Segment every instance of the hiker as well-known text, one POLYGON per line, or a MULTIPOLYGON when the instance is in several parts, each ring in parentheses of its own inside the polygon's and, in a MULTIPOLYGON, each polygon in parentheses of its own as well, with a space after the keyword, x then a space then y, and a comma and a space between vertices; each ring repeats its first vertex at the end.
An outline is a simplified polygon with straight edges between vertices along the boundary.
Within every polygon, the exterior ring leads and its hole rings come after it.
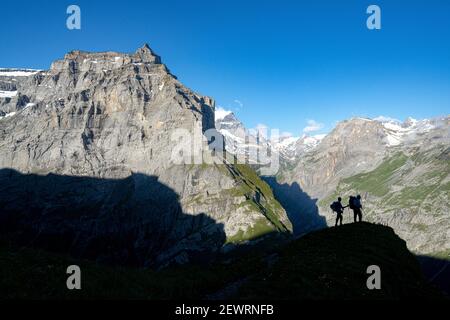
POLYGON ((338 201, 333 202, 330 206, 330 207, 333 211, 337 213, 336 221, 335 226, 338 226, 338 222, 340 222, 340 225, 342 225, 343 217, 342 213, 343 215, 344 209, 348 206, 342 206, 342 202, 341 204, 342 198, 340 197, 339 196, 338 201))
POLYGON ((353 210, 354 214, 354 222, 356 223, 357 221, 361 222, 362 220, 362 211, 361 196, 359 195, 355 196, 357 197, 351 196, 350 196, 349 200, 349 204, 348 206, 353 210))

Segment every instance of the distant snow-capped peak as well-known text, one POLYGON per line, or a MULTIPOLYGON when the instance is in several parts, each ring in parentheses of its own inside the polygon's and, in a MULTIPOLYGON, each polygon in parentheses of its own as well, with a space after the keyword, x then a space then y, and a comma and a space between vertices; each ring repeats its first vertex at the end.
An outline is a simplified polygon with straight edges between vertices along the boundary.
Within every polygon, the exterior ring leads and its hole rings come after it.
POLYGON ((419 133, 425 133, 430 131, 434 129, 435 127, 432 120, 428 119, 419 120, 409 117, 404 121, 402 122, 396 119, 381 116, 374 119, 382 124, 386 131, 386 140, 388 146, 396 146, 402 144, 405 140, 405 139, 411 135, 419 133))
POLYGON ((277 152, 285 158, 292 159, 300 152, 310 151, 319 145, 322 140, 326 135, 324 134, 308 136, 310 135, 304 135, 300 137, 287 134, 275 137, 258 136, 259 129, 248 130, 235 115, 232 111, 226 110, 220 107, 215 110, 215 120, 216 128, 221 132, 225 139, 225 145, 228 152, 237 153, 245 152, 248 147, 252 148, 257 147, 256 144, 264 145, 277 152))
POLYGON ((307 136, 306 135, 302 137, 303 143, 305 145, 312 148, 315 147, 325 138, 326 134, 317 134, 319 135, 307 136))
POLYGON ((220 107, 217 107, 215 111, 215 121, 220 121, 222 120, 229 115, 232 114, 232 111, 226 110, 220 107))
POLYGON ((432 120, 428 119, 419 120, 409 117, 404 121, 402 122, 398 120, 382 117, 378 117, 373 120, 380 122, 385 128, 389 130, 401 132, 405 132, 415 130, 422 132, 428 131, 436 127, 435 126, 432 120))

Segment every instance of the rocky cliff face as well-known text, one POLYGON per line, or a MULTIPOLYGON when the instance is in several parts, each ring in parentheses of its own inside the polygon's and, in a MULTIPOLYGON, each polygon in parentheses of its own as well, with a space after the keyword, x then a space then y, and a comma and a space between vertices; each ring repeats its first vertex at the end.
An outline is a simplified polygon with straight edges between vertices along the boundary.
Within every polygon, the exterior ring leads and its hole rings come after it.
POLYGON ((214 128, 214 102, 211 98, 199 95, 184 87, 146 44, 132 55, 113 52, 97 53, 74 51, 52 64, 51 69, 28 76, 17 85, 17 92, 2 103, 0 110, 9 116, 0 117, 0 149, 1 187, 0 204, 3 229, 36 244, 54 247, 57 242, 62 250, 108 261, 131 261, 145 265, 162 265, 171 261, 186 262, 207 251, 214 255, 227 243, 241 242, 269 233, 289 233, 291 226, 282 207, 276 202, 269 188, 245 165, 235 166, 216 155, 214 164, 177 164, 172 160, 176 143, 173 132, 180 129, 196 138, 195 132, 200 131, 199 144, 207 145, 203 132, 214 128))
POLYGON ((307 151, 297 158, 297 162, 289 177, 286 182, 296 181, 314 197, 322 198, 328 192, 334 189, 340 177, 349 176, 357 172, 361 172, 376 166, 383 157, 385 152, 385 133, 382 124, 378 122, 357 118, 350 121, 346 121, 339 123, 333 131, 325 137, 317 147, 307 151))
POLYGON ((13 115, 14 109, 14 104, 10 104, 10 102, 17 94, 18 86, 30 76, 36 74, 40 70, 22 69, 10 69, 0 68, 0 119, 13 115))

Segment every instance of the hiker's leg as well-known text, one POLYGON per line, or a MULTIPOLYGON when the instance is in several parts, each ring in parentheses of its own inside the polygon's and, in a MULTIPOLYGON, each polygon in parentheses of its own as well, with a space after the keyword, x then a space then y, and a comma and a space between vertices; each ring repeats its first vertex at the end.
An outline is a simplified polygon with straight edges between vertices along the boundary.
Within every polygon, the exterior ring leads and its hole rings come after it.
POLYGON ((338 217, 337 215, 336 220, 335 226, 338 226, 339 215, 338 217))
POLYGON ((355 224, 357 221, 357 212, 358 211, 354 210, 354 220, 355 224))
POLYGON ((342 226, 343 219, 343 215, 341 213, 340 215, 340 225, 342 226))

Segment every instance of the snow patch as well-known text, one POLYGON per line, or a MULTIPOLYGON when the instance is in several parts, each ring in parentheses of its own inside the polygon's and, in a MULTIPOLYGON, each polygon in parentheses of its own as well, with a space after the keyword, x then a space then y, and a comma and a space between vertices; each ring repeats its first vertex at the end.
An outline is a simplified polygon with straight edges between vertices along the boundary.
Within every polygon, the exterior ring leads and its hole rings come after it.
POLYGON ((215 121, 218 121, 224 119, 224 118, 232 113, 232 111, 226 110, 222 108, 218 107, 215 111, 215 121))
POLYGON ((403 127, 399 124, 392 123, 390 122, 386 122, 388 123, 383 123, 383 125, 386 129, 394 131, 403 132, 408 131, 408 128, 405 128, 403 127))
POLYGON ((0 91, 0 98, 9 98, 13 97, 17 95, 17 91, 0 91))
POLYGON ((243 139, 239 137, 234 135, 228 131, 226 130, 220 130, 220 132, 223 136, 227 137, 236 142, 240 144, 241 144, 245 143, 245 139, 243 139))
POLYGON ((28 69, 24 70, 4 69, 0 69, 0 76, 15 77, 27 77, 35 74, 41 71, 42 70, 36 70, 28 69))
POLYGON ((379 116, 373 119, 374 120, 383 123, 395 123, 399 124, 402 122, 399 120, 391 117, 383 116, 379 116))
POLYGON ((397 146, 401 144, 402 142, 402 136, 388 133, 386 137, 387 141, 387 145, 390 146, 397 146))
POLYGON ((367 118, 360 117, 356 117, 352 119, 359 120, 369 122, 373 121, 372 120, 367 118))
POLYGON ((417 120, 410 117, 406 119, 403 123, 401 121, 387 117, 381 116, 374 119, 382 124, 385 129, 386 137, 386 144, 389 146, 397 146, 403 143, 403 141, 409 137, 418 133, 425 133, 435 128, 431 121, 427 119, 421 120, 417 120))
POLYGON ((320 141, 324 139, 327 135, 328 134, 320 134, 312 136, 317 140, 320 141))
POLYGON ((8 113, 4 116, 0 116, 0 120, 2 120, 2 119, 14 116, 16 113, 17 112, 10 112, 12 113, 8 113))
POLYGON ((279 144, 278 142, 278 146, 282 148, 285 147, 287 147, 291 145, 296 143, 300 138, 298 137, 290 137, 283 139, 279 144))

